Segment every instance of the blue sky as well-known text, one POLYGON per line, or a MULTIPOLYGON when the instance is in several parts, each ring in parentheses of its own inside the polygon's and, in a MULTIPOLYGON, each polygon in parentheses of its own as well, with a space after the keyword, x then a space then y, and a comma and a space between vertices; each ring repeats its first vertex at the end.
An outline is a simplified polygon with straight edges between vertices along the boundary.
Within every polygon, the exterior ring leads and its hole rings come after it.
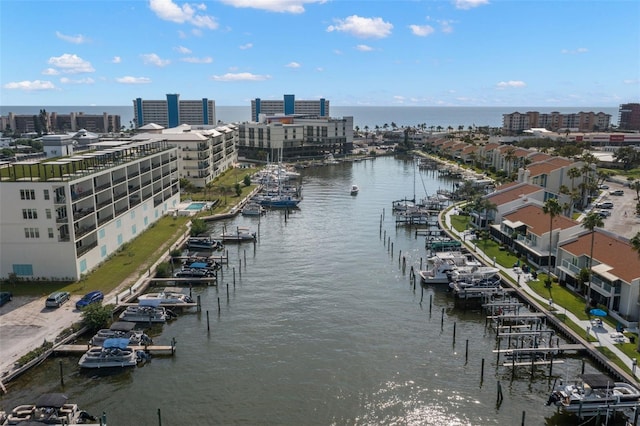
POLYGON ((0 0, 0 105, 130 105, 133 98, 164 99, 167 93, 179 93, 182 99, 210 98, 219 106, 248 105, 251 99, 282 99, 284 94, 294 94, 297 99, 327 99, 336 106, 509 106, 529 105, 553 107, 612 106, 640 100, 640 1, 604 0, 531 1, 473 0, 225 0, 201 2, 170 0, 12 1, 0 0))

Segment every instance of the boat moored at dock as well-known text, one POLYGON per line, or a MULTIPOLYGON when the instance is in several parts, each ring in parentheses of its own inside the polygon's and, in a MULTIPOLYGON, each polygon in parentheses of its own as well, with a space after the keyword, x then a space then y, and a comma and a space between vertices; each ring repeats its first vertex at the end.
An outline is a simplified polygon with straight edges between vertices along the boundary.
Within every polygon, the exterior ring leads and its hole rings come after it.
POLYGON ((102 346, 105 340, 115 338, 124 338, 129 339, 129 343, 132 345, 138 345, 143 346, 153 344, 152 339, 141 330, 135 330, 136 323, 132 322, 118 321, 112 324, 109 329, 101 329, 90 339, 89 344, 93 346, 102 346))
POLYGON ((209 237, 190 237, 187 241, 186 245, 189 250, 204 250, 215 251, 222 250, 224 247, 223 243, 219 240, 216 240, 209 237))
POLYGON ((180 293, 168 291, 159 292, 149 293, 143 294, 138 297, 138 301, 140 305, 155 306, 168 305, 172 305, 188 303, 193 303, 193 300, 187 295, 180 293))
MULTIPOLYGON (((16 406, 7 416, 1 426, 16 425, 62 424, 69 425, 81 424, 90 425, 98 425, 98 419, 84 411, 79 409, 77 404, 67 403, 68 397, 60 393, 42 394, 34 404, 28 404, 16 406)), ((103 424, 102 420, 99 424, 103 424)))
POLYGON ((78 365, 82 368, 90 369, 107 368, 111 368, 115 367, 120 368, 133 367, 148 356, 142 351, 129 347, 130 341, 126 338, 111 338, 104 341, 102 347, 92 347, 80 358, 78 365))
POLYGON ((249 228, 243 227, 236 227, 236 231, 226 231, 221 234, 220 237, 224 242, 233 242, 256 241, 256 232, 252 232, 249 228))
POLYGON ((583 374, 573 383, 561 383, 555 386, 546 404, 548 406, 553 405, 567 412, 578 413, 586 415, 601 413, 608 411, 619 411, 627 409, 633 409, 637 410, 640 406, 640 390, 625 382, 615 382, 604 374, 597 373, 593 374, 583 374))
POLYGON ((147 323, 164 323, 175 315, 163 307, 157 306, 146 306, 139 305, 135 306, 127 306, 120 316, 121 321, 147 323))

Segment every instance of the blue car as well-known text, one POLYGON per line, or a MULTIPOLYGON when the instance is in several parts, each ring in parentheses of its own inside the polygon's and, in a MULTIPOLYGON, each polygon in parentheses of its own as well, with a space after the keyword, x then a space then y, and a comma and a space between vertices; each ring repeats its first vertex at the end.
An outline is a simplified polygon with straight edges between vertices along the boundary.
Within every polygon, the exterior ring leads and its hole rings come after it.
POLYGON ((76 308, 80 310, 91 304, 96 303, 101 303, 104 298, 102 291, 92 291, 81 298, 76 304, 76 308))

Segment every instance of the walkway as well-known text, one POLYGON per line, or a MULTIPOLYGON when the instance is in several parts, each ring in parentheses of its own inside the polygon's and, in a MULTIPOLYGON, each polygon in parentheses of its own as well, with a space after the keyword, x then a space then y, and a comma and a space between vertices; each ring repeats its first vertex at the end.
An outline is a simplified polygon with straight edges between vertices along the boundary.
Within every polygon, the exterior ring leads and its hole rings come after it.
POLYGON ((640 368, 635 368, 633 360, 619 349, 616 345, 620 343, 620 335, 616 331, 607 324, 603 322, 599 326, 594 326, 590 320, 583 320, 579 319, 572 313, 535 292, 527 283, 531 278, 530 274, 523 274, 520 268, 506 268, 497 263, 483 252, 474 244, 466 241, 466 232, 459 232, 452 227, 451 222, 451 216, 457 212, 456 208, 449 209, 440 217, 446 226, 447 231, 456 236, 476 255, 481 258, 488 264, 499 268, 504 275, 511 277, 514 281, 519 283, 521 289, 525 291, 530 298, 537 301, 543 308, 547 312, 551 314, 550 311, 563 312, 568 319, 581 326, 585 331, 585 336, 590 335, 595 337, 598 341, 589 343, 595 347, 606 347, 620 359, 625 363, 629 370, 634 372, 633 377, 640 383, 640 368))

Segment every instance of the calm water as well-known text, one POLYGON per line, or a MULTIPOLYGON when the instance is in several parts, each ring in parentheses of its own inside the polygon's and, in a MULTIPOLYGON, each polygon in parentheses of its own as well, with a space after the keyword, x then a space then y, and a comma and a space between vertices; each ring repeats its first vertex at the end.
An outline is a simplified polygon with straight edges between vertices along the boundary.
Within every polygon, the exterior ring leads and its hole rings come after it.
MULTIPOLYGON (((434 175, 415 175, 414 164, 386 156, 372 161, 304 170, 304 199, 298 210, 286 218, 283 212, 270 212, 260 219, 239 217, 226 223, 213 223, 212 233, 221 233, 223 226, 248 226, 259 232, 259 243, 228 246, 231 261, 219 288, 193 288, 203 302, 203 313, 187 313, 159 330, 154 342, 167 345, 174 336, 179 344, 175 357, 156 357, 145 365, 125 372, 98 375, 77 371, 77 356, 52 359, 14 383, 0 402, 6 408, 31 401, 41 393, 63 391, 75 402, 92 413, 107 412, 109 425, 157 425, 157 409, 162 409, 162 425, 381 425, 519 425, 525 410, 527 425, 560 424, 552 409, 544 406, 550 384, 546 368, 538 368, 532 378, 529 367, 518 371, 514 380, 509 369, 496 366, 494 329, 485 328, 482 313, 454 308, 451 296, 440 288, 426 288, 422 305, 420 287, 414 290, 399 265, 400 249, 407 260, 407 271, 425 256, 424 238, 416 239, 410 230, 396 227, 390 212, 391 201, 413 195, 415 181, 419 198, 449 184, 437 180, 434 175), (504 403, 496 405, 497 380, 503 384, 504 403), (352 182, 360 186, 359 196, 348 195, 352 182), (65 386, 59 384, 59 362, 63 362, 65 386), (485 358, 484 383, 480 381, 481 360, 485 358), (469 341, 469 358, 465 361, 465 341, 469 341), (393 257, 383 235, 393 243, 393 257), (206 310, 210 316, 210 329, 208 333, 206 310), (451 337, 456 323, 456 341, 451 337)), ((569 359, 553 369, 556 375, 572 378, 580 372, 580 360, 569 359)))
MULTIPOLYGON (((502 127, 503 123, 503 114, 518 112, 538 111, 548 113, 555 111, 562 113, 576 113, 582 111, 603 112, 611 115, 611 124, 618 124, 618 107, 539 107, 532 106, 494 107, 375 107, 351 106, 337 106, 331 105, 330 110, 333 117, 354 116, 354 125, 363 130, 367 125, 372 132, 377 125, 381 128, 386 124, 394 123, 398 126, 418 126, 425 123, 427 127, 433 126, 441 126, 446 129, 450 126, 457 130, 460 125, 466 129, 470 126, 479 126, 502 127)), ((48 112, 67 113, 74 112, 84 112, 88 114, 100 114, 105 113, 121 115, 121 124, 128 128, 134 116, 133 106, 6 106, 0 105, 0 115, 6 116, 10 112, 17 114, 38 114, 40 109, 44 108, 48 112)), ((216 119, 225 122, 242 122, 250 120, 250 106, 216 106, 216 119)))

